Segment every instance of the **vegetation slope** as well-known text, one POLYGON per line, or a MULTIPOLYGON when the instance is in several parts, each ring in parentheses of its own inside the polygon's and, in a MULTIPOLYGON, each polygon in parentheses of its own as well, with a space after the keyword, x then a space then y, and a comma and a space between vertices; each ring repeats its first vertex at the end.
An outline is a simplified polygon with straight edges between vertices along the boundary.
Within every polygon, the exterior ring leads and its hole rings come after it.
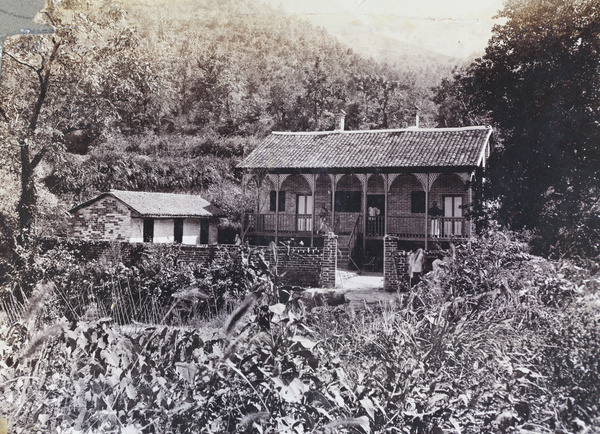
POLYGON ((17 215, 20 229, 32 231, 34 227, 65 232, 63 217, 67 209, 108 189, 201 193, 231 213, 233 220, 244 210, 239 175, 234 168, 239 159, 253 149, 257 142, 272 130, 306 131, 332 129, 335 114, 345 109, 348 129, 402 127, 413 124, 416 106, 420 106, 422 123, 433 126, 434 108, 431 89, 440 71, 447 71, 449 66, 438 66, 432 61, 417 66, 384 64, 361 57, 322 30, 256 2, 209 1, 176 2, 170 6, 126 6, 114 1, 76 1, 50 2, 43 19, 54 24, 57 33, 52 36, 19 36, 6 42, 1 95, 3 120, 0 124, 6 197, 2 202, 5 215, 17 215), (16 184, 19 176, 26 180, 20 191, 16 184), (47 217, 53 224, 41 223, 47 217), (33 198, 42 196, 39 205, 33 198))
POLYGON ((0 406, 12 432, 46 432, 183 433, 260 432, 264 433, 525 432, 547 433, 594 432, 600 428, 600 362, 599 267, 597 263, 552 262, 529 254, 525 241, 497 231, 470 246, 458 247, 455 260, 437 274, 429 274, 411 293, 399 293, 394 304, 354 310, 348 307, 311 307, 308 299, 287 293, 273 283, 257 251, 245 250, 232 263, 239 273, 218 275, 218 269, 202 270, 176 265, 160 254, 146 260, 138 271, 125 267, 117 257, 102 266, 81 263, 59 248, 38 265, 53 279, 39 286, 19 323, 3 322, 0 352, 0 406), (156 304, 146 299, 140 306, 165 308, 151 326, 123 321, 122 312, 137 309, 127 301, 133 295, 161 298, 161 292, 174 295, 156 304), (226 321, 213 318, 212 302, 224 294, 236 307, 226 321), (195 308, 190 312, 190 300, 196 300, 195 308))

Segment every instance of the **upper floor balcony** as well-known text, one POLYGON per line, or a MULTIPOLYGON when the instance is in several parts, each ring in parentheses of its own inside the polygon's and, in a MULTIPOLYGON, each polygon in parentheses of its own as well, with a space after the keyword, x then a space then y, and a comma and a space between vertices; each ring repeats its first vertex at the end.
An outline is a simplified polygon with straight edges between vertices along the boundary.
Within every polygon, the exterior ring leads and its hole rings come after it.
POLYGON ((407 241, 424 240, 427 232, 428 239, 444 241, 468 238, 470 229, 469 223, 465 217, 430 217, 426 220, 424 216, 414 215, 369 216, 365 223, 363 214, 349 213, 338 213, 335 217, 335 221, 332 226, 329 218, 323 219, 311 214, 276 214, 272 213, 258 214, 246 214, 245 223, 246 234, 251 235, 305 238, 319 237, 330 231, 340 235, 347 235, 354 232, 362 235, 367 239, 381 239, 386 235, 392 235, 407 241))

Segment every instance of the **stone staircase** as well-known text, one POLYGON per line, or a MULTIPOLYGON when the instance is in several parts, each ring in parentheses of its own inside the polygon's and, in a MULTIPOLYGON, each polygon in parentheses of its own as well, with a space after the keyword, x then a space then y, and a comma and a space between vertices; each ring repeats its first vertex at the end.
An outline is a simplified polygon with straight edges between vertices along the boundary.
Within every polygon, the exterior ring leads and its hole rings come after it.
POLYGON ((348 246, 348 242, 350 239, 350 235, 338 235, 338 259, 337 257, 338 268, 344 269, 348 269, 350 260, 350 252, 348 246))

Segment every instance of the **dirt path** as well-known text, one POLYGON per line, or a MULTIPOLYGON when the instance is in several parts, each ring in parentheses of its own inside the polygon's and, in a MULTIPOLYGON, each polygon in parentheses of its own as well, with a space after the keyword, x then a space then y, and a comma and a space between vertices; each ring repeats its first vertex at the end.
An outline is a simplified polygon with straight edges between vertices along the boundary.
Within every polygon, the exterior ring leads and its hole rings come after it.
POLYGON ((314 288, 307 290, 308 293, 337 294, 335 295, 343 294, 346 303, 353 307, 360 307, 366 304, 387 303, 397 302, 399 296, 394 292, 390 293, 383 290, 383 275, 380 273, 370 273, 364 272, 360 275, 355 272, 342 270, 338 270, 337 281, 337 285, 335 289, 314 288))

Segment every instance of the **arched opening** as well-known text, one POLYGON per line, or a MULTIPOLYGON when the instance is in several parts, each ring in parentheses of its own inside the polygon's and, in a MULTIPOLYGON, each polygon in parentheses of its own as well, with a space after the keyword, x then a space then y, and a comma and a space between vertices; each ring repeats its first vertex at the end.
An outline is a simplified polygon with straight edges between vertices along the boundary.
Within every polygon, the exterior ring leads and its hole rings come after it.
POLYGON ((367 210, 366 233, 367 237, 382 237, 385 233, 385 210, 386 206, 385 185, 385 181, 382 175, 376 174, 369 177, 367 184, 367 192, 366 201, 367 210))
POLYGON ((395 178, 390 187, 388 194, 388 209, 387 213, 388 217, 387 230, 388 234, 410 239, 419 239, 424 238, 424 222, 426 205, 425 202, 425 192, 423 186, 414 174, 401 174, 395 178))
POLYGON ((358 177, 352 174, 348 174, 341 177, 337 183, 336 188, 334 202, 334 210, 335 214, 334 231, 340 234, 351 234, 355 227, 359 227, 363 207, 362 200, 362 184, 358 177))
POLYGON ((285 197, 283 205, 283 210, 280 206, 279 213, 280 217, 279 224, 279 233, 312 233, 313 220, 314 199, 312 190, 306 178, 302 175, 296 174, 287 177, 281 185, 279 193, 280 201, 282 195, 285 197))

